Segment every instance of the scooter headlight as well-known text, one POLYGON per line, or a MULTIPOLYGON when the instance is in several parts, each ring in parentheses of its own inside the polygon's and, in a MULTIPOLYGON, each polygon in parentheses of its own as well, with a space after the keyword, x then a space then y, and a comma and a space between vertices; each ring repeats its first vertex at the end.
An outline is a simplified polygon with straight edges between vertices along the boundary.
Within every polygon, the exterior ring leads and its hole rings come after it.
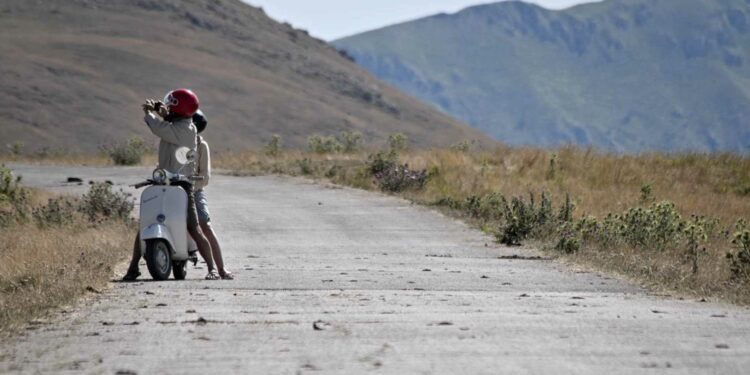
POLYGON ((152 180, 157 183, 160 184, 165 184, 167 180, 167 176, 166 172, 162 169, 155 169, 152 175, 152 180))

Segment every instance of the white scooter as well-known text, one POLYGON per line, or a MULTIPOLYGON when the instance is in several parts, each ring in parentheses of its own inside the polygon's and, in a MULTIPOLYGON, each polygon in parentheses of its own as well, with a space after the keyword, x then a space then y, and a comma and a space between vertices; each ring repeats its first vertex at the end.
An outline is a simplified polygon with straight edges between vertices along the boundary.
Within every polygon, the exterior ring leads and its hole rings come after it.
POLYGON ((187 274, 187 264, 189 260, 197 264, 197 246, 187 231, 187 217, 188 201, 187 192, 178 184, 187 183, 200 179, 200 177, 183 175, 181 171, 193 163, 195 158, 195 152, 185 147, 176 150, 175 158, 182 166, 176 175, 163 169, 157 169, 153 171, 152 178, 144 182, 134 185, 137 189, 142 187, 149 186, 141 193, 140 210, 140 231, 141 253, 145 258, 149 272, 154 280, 168 280, 171 271, 176 280, 184 280, 187 274))

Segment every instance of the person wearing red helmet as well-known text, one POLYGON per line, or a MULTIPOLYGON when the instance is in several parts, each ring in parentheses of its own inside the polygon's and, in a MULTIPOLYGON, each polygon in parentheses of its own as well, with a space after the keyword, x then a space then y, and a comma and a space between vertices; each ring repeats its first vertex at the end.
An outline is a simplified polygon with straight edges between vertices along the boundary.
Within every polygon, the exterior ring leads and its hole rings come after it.
MULTIPOLYGON (((185 89, 179 89, 170 92, 166 95, 163 103, 148 99, 142 107, 145 114, 144 120, 154 135, 158 136, 160 140, 158 155, 158 167, 177 174, 182 166, 175 157, 175 151, 183 146, 193 150, 197 149, 197 130, 192 121, 192 117, 199 108, 199 99, 192 91, 185 89)), ((210 243, 202 231, 199 223, 192 183, 186 183, 179 186, 184 188, 188 195, 188 231, 195 242, 201 255, 207 263, 208 271, 207 280, 218 280, 220 277, 214 265, 210 243)), ((131 281, 136 279, 140 274, 138 266, 141 256, 140 251, 140 239, 136 238, 132 259, 127 274, 123 277, 123 281, 131 281)))

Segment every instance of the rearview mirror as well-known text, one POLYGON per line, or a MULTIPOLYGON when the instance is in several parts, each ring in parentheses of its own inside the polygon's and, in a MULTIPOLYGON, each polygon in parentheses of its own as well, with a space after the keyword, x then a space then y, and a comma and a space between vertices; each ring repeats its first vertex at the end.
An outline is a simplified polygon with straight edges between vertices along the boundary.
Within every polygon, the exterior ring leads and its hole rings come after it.
POLYGON ((175 152, 175 158, 178 163, 184 165, 191 163, 195 160, 196 155, 195 151, 190 149, 186 147, 179 147, 175 152))

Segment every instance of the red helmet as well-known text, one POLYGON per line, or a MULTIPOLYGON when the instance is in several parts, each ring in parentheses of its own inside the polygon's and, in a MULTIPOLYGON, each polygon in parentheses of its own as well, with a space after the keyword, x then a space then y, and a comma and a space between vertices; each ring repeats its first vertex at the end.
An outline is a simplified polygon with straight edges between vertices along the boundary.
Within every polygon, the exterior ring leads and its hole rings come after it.
POLYGON ((164 102, 170 112, 179 116, 188 117, 193 116, 199 108, 199 100, 196 94, 187 89, 178 89, 167 93, 164 99, 164 102))

